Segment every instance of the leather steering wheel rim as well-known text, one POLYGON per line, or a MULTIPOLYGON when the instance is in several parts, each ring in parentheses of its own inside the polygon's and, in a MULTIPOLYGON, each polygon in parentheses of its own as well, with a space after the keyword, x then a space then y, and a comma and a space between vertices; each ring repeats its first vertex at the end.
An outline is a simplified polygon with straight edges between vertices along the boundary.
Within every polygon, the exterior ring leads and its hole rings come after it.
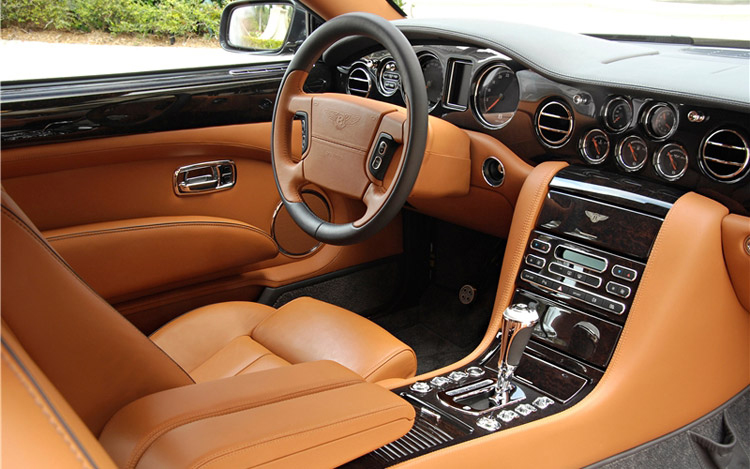
MULTIPOLYGON (((282 201, 295 223, 309 235, 324 243, 342 245, 360 242, 378 232, 398 214, 414 186, 421 166, 426 145, 428 129, 428 102, 424 80, 418 59, 409 41, 393 24, 375 15, 364 13, 352 13, 339 16, 325 23, 313 32, 296 52, 287 69, 281 84, 274 107, 271 149, 274 178, 282 201), (360 197, 369 210, 361 219, 349 223, 331 223, 318 218, 299 195, 302 187, 312 182, 326 189, 337 190, 309 179, 305 165, 312 166, 312 158, 296 161, 291 152, 292 123, 298 106, 309 111, 308 132, 309 151, 315 143, 313 127, 325 125, 318 108, 327 103, 335 103, 340 100, 342 106, 355 109, 353 122, 375 121, 379 111, 380 126, 386 126, 386 117, 392 120, 394 115, 403 122, 403 129, 400 164, 396 170, 388 188, 380 187, 368 173, 369 145, 362 170, 371 181, 360 197), (302 88, 309 72, 322 53, 336 42, 350 36, 365 36, 381 44, 391 55, 397 63, 406 102, 406 115, 386 109, 382 112, 383 103, 350 96, 327 93, 322 95, 306 94, 302 88), (356 112, 358 103, 362 109, 376 105, 377 109, 361 117, 356 112)), ((372 149, 381 130, 379 126, 371 139, 372 149)), ((337 144, 324 141, 317 146, 337 144)), ((325 156, 331 156, 331 151, 325 151, 325 156)), ((348 118, 347 114, 337 113, 348 118)))

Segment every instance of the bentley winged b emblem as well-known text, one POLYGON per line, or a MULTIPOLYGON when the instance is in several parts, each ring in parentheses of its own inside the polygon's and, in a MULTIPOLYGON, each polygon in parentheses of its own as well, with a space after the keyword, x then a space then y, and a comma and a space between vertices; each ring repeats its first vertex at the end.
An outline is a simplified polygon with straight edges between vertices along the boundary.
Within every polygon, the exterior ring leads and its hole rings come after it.
POLYGON ((599 223, 597 222, 608 220, 609 216, 604 215, 594 212, 586 210, 585 214, 589 219, 592 223, 599 223))
POLYGON ((326 113, 329 119, 334 125, 338 130, 342 130, 348 126, 354 125, 360 121, 360 116, 347 114, 332 110, 327 110, 326 113))

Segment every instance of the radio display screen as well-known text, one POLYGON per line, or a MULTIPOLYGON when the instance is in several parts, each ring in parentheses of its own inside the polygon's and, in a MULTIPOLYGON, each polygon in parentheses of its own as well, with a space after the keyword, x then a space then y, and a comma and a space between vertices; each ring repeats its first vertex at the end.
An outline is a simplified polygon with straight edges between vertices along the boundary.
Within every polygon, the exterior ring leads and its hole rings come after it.
POLYGON ((559 251, 559 254, 561 258, 599 272, 606 270, 606 260, 596 257, 590 256, 580 252, 562 247, 559 251))

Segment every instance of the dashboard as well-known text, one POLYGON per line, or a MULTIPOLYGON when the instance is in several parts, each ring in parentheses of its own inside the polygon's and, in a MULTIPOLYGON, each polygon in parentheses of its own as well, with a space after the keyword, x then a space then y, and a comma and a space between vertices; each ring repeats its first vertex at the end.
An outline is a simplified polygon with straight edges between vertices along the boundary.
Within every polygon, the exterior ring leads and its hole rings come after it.
MULTIPOLYGON (((560 160, 596 168, 638 180, 647 180, 684 191, 694 191, 722 202, 733 212, 748 215, 750 210, 750 114, 731 106, 707 105, 699 99, 676 99, 650 90, 647 83, 640 89, 623 89, 617 86, 553 80, 494 49, 466 44, 428 44, 414 45, 425 80, 430 113, 463 128, 483 132, 500 140, 528 163, 533 164, 548 160, 560 160)), ((398 66, 386 51, 368 50, 360 55, 355 54, 336 66, 335 91, 403 105, 398 66)), ((663 55, 677 55, 687 63, 710 56, 714 59, 743 57, 743 51, 717 48, 701 48, 682 45, 660 45, 663 55)), ((485 174, 485 179, 492 186, 492 174, 485 174)))

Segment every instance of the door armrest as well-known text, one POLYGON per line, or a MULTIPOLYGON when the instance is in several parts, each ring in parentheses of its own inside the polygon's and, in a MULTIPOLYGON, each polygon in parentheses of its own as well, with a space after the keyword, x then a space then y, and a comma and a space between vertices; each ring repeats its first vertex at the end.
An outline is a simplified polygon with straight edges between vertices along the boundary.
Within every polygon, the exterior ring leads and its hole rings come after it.
POLYGON ((83 225, 47 231, 43 233, 51 245, 65 260, 98 294, 111 302, 125 299, 141 293, 159 291, 196 278, 224 272, 239 271, 243 267, 278 255, 278 248, 270 236, 254 226, 235 220, 214 217, 174 216, 131 219, 83 225))

